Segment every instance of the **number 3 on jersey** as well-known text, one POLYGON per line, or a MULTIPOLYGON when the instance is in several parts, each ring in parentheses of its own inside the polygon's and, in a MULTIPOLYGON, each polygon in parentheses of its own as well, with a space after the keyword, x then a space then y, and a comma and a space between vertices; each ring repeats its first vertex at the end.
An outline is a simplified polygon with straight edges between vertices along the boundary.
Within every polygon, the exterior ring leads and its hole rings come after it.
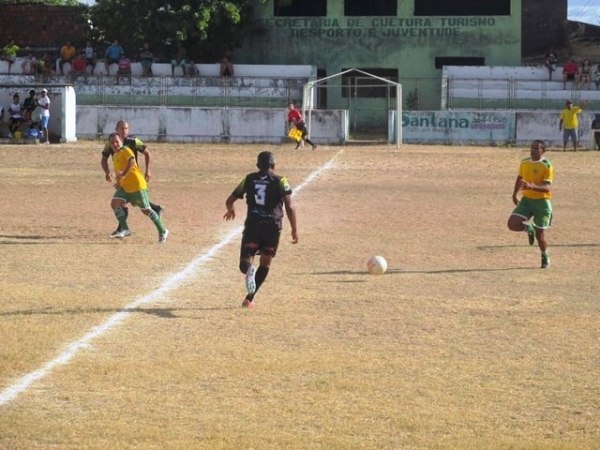
POLYGON ((256 184, 255 186, 256 192, 255 196, 254 194, 256 204, 259 205, 264 206, 266 203, 266 195, 267 185, 263 184, 256 184))

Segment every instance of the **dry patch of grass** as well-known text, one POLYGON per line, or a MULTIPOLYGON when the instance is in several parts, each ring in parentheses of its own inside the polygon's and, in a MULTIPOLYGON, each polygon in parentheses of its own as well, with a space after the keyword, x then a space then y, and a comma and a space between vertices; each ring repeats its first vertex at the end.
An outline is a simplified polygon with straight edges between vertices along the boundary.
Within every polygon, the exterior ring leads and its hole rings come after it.
POLYGON ((154 164, 151 199, 166 206, 165 223, 173 233, 165 246, 157 246, 154 226, 138 211, 131 211, 132 237, 120 243, 106 238, 116 224, 108 205, 112 191, 99 168, 101 143, 86 142, 40 150, 0 147, 0 186, 6 202, 0 228, 0 393, 59 355, 88 332, 125 310, 125 318, 0 408, 0 449, 293 449, 411 449, 576 450, 600 448, 599 321, 597 270, 600 242, 595 234, 600 212, 595 190, 599 162, 596 152, 548 153, 556 168, 554 227, 549 233, 552 268, 539 270, 539 250, 528 247, 526 236, 507 231, 505 223, 512 208, 511 191, 523 149, 451 148, 433 146, 320 148, 316 151, 264 146, 152 145, 154 164), (277 170, 297 186, 312 172, 335 156, 333 168, 322 173, 295 197, 300 226, 300 243, 293 246, 285 223, 280 251, 251 311, 240 309, 243 292, 242 276, 237 268, 239 238, 217 250, 209 261, 197 261, 243 221, 244 205, 238 202, 239 216, 234 224, 223 222, 224 200, 244 174, 253 170, 257 153, 267 147, 277 153, 277 170), (374 253, 387 257, 389 272, 379 277, 367 275, 364 262, 374 253), (124 308, 141 298, 149 299, 132 311, 124 308), (152 297, 166 283, 171 287, 152 297))

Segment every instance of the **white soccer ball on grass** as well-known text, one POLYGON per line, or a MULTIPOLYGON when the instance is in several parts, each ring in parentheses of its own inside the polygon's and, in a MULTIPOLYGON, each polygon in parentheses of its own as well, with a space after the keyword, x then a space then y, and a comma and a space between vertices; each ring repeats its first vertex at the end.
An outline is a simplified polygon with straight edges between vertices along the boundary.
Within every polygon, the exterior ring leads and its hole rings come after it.
POLYGON ((387 269, 387 261, 381 256, 375 255, 370 258, 367 262, 367 266, 368 272, 372 275, 380 275, 385 273, 387 269))

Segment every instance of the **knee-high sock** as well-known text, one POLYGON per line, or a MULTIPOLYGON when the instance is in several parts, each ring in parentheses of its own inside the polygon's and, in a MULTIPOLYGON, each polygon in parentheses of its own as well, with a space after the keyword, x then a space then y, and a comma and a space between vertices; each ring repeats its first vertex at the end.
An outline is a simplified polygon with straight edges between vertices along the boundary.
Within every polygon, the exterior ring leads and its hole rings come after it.
POLYGON ((255 277, 256 289, 254 293, 255 294, 247 295, 246 297, 247 299, 252 300, 267 277, 268 273, 270 269, 269 267, 259 266, 259 267, 256 272, 255 277))
POLYGON ((119 227, 123 230, 127 230, 128 229, 127 220, 127 215, 122 207, 117 207, 114 211, 115 216, 117 219, 119 223, 119 227))
POLYGON ((151 211, 149 215, 148 216, 152 221, 156 227, 159 232, 161 234, 165 232, 165 228, 159 216, 155 211, 151 209, 151 211))

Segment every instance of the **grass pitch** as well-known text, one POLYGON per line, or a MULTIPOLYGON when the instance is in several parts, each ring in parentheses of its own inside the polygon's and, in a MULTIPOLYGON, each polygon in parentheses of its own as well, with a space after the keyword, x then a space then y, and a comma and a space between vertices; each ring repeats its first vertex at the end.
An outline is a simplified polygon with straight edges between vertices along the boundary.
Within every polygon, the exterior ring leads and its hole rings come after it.
POLYGON ((576 450, 600 448, 599 255, 600 201, 597 194, 598 152, 546 153, 555 166, 553 227, 548 233, 552 267, 541 271, 539 249, 528 246, 526 233, 510 233, 505 225, 512 208, 511 194, 520 160, 529 154, 525 149, 469 148, 428 146, 327 148, 294 151, 292 146, 261 146, 150 144, 153 157, 152 201, 166 206, 165 223, 172 233, 164 246, 158 246, 155 227, 137 209, 130 212, 133 235, 121 242, 107 238, 116 223, 108 204, 113 190, 101 171, 99 141, 46 147, 0 146, 0 189, 3 199, 0 239, 0 399, 14 395, 0 405, 0 450, 60 449, 408 449, 576 450), (239 236, 227 237, 244 222, 245 204, 236 202, 238 216, 233 224, 223 221, 224 201, 244 174, 254 170, 256 155, 266 148, 277 154, 276 172, 287 176, 293 186, 304 186, 294 198, 299 219, 300 243, 292 246, 286 221, 278 254, 253 310, 242 309, 243 277, 238 270, 239 236), (384 276, 368 276, 365 263, 374 253, 384 255, 390 267, 384 276), (308 177, 331 160, 331 166, 306 182, 308 177), (23 387, 24 376, 39 374, 39 378, 23 387))

